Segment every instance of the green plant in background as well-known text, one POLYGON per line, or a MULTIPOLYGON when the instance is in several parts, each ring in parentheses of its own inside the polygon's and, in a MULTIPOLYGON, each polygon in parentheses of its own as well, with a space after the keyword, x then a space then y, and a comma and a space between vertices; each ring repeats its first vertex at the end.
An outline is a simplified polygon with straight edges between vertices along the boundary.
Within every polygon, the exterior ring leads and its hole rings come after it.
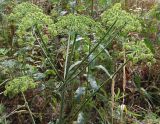
POLYGON ((115 25, 116 28, 118 28, 122 26, 124 26, 124 29, 123 27, 122 31, 121 35, 123 36, 126 36, 129 32, 133 32, 135 31, 140 32, 141 30, 141 26, 140 22, 135 15, 132 14, 127 12, 124 10, 122 8, 120 3, 117 3, 109 9, 102 13, 101 18, 102 18, 102 22, 104 25, 105 26, 110 26, 116 19, 117 21, 117 23, 115 25))
POLYGON ((23 45, 27 45, 29 44, 33 45, 33 44, 35 40, 34 36, 32 31, 37 29, 34 27, 37 27, 41 32, 43 38, 45 42, 47 42, 49 41, 49 37, 52 37, 56 35, 56 32, 54 23, 52 19, 48 16, 44 14, 42 9, 41 9, 37 6, 33 4, 27 2, 23 2, 23 3, 17 5, 13 10, 13 11, 8 18, 13 24, 15 23, 17 27, 17 29, 16 33, 18 37, 18 43, 23 45))
POLYGON ((158 3, 154 5, 151 10, 150 9, 147 13, 146 12, 142 18, 143 30, 143 34, 144 34, 146 39, 148 40, 152 39, 154 41, 159 44, 160 42, 160 32, 159 34, 160 28, 159 26, 160 22, 160 15, 159 17, 160 13, 160 4, 158 3))
POLYGON ((144 118, 143 123, 148 124, 160 124, 160 117, 158 117, 158 115, 154 113, 150 112, 151 113, 146 114, 144 118))
POLYGON ((10 43, 10 37, 9 39, 10 34, 9 36, 10 32, 9 34, 8 22, 7 17, 4 13, 0 11, 0 46, 2 46, 2 44, 10 43))
POLYGON ((150 16, 151 18, 155 18, 159 20, 160 20, 160 4, 157 4, 152 7, 152 8, 146 15, 150 16))
POLYGON ((9 121, 5 120, 7 119, 2 117, 6 115, 5 110, 6 112, 6 108, 1 102, 0 107, 0 123, 3 124, 9 124, 9 121))
MULTIPOLYGON (((7 6, 8 6, 12 7, 11 8, 15 6, 16 4, 17 3, 13 0, 1 0, 0 3, 0 12, 9 13, 10 11, 9 12, 7 8, 6 10, 7 6)), ((18 2, 19 0, 16 1, 18 2)))
POLYGON ((28 90, 28 89, 32 89, 36 87, 36 85, 34 81, 31 77, 27 76, 21 76, 23 77, 19 77, 12 80, 7 83, 5 87, 4 95, 7 96, 7 95, 13 97, 19 93, 22 93, 28 90))
MULTIPOLYGON (((119 50, 116 49, 115 51, 116 55, 118 53, 118 56, 114 58, 119 59, 121 59, 123 62, 124 63, 131 61, 135 64, 137 64, 137 62, 146 62, 150 67, 151 63, 155 62, 154 56, 150 49, 147 47, 143 40, 142 41, 138 40, 139 39, 135 37, 129 38, 128 35, 129 33, 134 32, 140 33, 142 30, 142 26, 140 21, 137 16, 127 12, 124 10, 122 8, 120 3, 116 3, 115 5, 103 13, 102 14, 101 16, 103 25, 107 26, 111 25, 112 22, 117 19, 117 22, 114 27, 117 28, 118 28, 121 26, 125 27, 122 30, 122 31, 117 39, 115 39, 117 43, 119 46, 119 50), (120 54, 122 55, 119 56, 119 53, 120 54)), ((122 105, 125 105, 125 98, 127 82, 126 66, 123 67, 122 82, 122 88, 123 92, 122 101, 122 105)), ((120 117, 120 122, 123 123, 125 122, 124 112, 122 111, 121 110, 120 117)), ((112 83, 112 89, 114 89, 114 83, 112 83)), ((112 104, 114 104, 114 98, 112 101, 112 104)), ((112 111, 113 109, 114 111, 114 106, 112 106, 112 111)), ((114 123, 114 119, 112 119, 112 123, 114 123)), ((114 113, 113 111, 111 112, 114 113)))
POLYGON ((144 119, 143 118, 142 122, 140 122, 137 120, 131 124, 138 124, 142 123, 149 124, 160 124, 160 119, 157 114, 150 112, 148 113, 146 113, 144 119))

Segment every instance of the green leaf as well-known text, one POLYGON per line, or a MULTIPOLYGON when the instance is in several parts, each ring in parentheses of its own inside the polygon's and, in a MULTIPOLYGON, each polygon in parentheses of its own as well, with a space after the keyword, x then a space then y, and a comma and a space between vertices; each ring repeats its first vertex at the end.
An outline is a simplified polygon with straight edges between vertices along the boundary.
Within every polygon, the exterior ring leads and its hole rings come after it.
POLYGON ((141 79, 139 75, 137 74, 135 74, 134 77, 134 81, 137 87, 140 88, 141 86, 141 79))
POLYGON ((85 124, 85 122, 83 121, 85 121, 83 112, 81 112, 78 114, 77 123, 78 124, 85 124))
POLYGON ((13 68, 17 65, 18 65, 17 61, 15 60, 3 60, 5 61, 1 62, 1 65, 6 68, 13 68))
POLYGON ((78 61, 76 62, 69 67, 69 71, 71 71, 75 66, 79 65, 82 61, 78 61))
POLYGON ((90 84, 92 88, 92 89, 97 90, 98 90, 99 86, 98 86, 96 81, 94 77, 90 74, 88 76, 88 81, 90 84))
POLYGON ((108 57, 109 56, 111 59, 111 56, 108 50, 106 49, 104 49, 106 48, 102 45, 99 46, 104 50, 108 57))
POLYGON ((144 41, 147 47, 154 53, 155 53, 155 49, 152 42, 148 39, 145 38, 144 41))
POLYGON ((59 3, 59 0, 49 0, 49 2, 53 3, 51 4, 55 4, 59 3))
POLYGON ((102 70, 107 74, 107 76, 111 77, 111 75, 106 68, 102 65, 99 65, 94 67, 102 70))
POLYGON ((0 49, 0 55, 6 55, 8 53, 9 49, 1 48, 0 49))
POLYGON ((78 88, 75 93, 75 97, 76 99, 80 99, 81 96, 85 94, 85 87, 78 87, 78 88))
POLYGON ((45 74, 41 73, 37 73, 35 74, 34 75, 34 79, 37 80, 41 80, 45 78, 47 76, 45 74))

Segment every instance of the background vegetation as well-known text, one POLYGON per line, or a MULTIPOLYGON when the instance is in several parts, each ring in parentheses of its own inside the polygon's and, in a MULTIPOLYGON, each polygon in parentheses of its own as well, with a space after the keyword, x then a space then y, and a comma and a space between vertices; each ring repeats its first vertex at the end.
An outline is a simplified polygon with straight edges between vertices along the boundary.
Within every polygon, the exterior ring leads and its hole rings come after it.
POLYGON ((152 0, 60 0, 1 0, 0 3, 0 124, 160 124, 160 54, 160 5, 158 1, 152 0))

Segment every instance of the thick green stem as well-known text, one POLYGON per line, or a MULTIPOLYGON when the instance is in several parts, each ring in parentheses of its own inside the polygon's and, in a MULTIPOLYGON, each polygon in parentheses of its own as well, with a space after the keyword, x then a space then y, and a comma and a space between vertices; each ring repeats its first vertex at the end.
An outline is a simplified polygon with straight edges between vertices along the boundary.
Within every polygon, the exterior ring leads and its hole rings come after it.
MULTIPOLYGON (((69 55, 70 41, 70 33, 69 36, 67 44, 66 56, 65 60, 64 71, 64 82, 62 83, 66 84, 67 83, 66 80, 68 73, 68 61, 69 55)), ((64 110, 65 96, 65 87, 63 87, 63 90, 61 92, 61 107, 59 120, 59 124, 63 124, 63 121, 64 117, 63 119, 64 110)))

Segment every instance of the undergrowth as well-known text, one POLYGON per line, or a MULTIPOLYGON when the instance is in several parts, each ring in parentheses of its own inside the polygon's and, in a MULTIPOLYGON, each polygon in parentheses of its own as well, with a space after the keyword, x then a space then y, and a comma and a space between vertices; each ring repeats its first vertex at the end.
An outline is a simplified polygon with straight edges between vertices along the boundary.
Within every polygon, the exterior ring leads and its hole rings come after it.
POLYGON ((19 0, 17 1, 0 1, 0 93, 1 97, 0 112, 0 123, 5 124, 23 124, 27 123, 40 124, 108 124, 158 124, 160 119, 160 107, 159 72, 158 68, 160 64, 158 52, 159 48, 159 30, 156 25, 159 25, 159 4, 152 2, 152 6, 145 6, 149 9, 144 12, 143 8, 133 8, 123 1, 119 2, 102 0, 96 1, 91 0, 81 1, 64 0, 60 1, 25 1, 19 0), (154 71, 155 67, 158 70, 154 71))

